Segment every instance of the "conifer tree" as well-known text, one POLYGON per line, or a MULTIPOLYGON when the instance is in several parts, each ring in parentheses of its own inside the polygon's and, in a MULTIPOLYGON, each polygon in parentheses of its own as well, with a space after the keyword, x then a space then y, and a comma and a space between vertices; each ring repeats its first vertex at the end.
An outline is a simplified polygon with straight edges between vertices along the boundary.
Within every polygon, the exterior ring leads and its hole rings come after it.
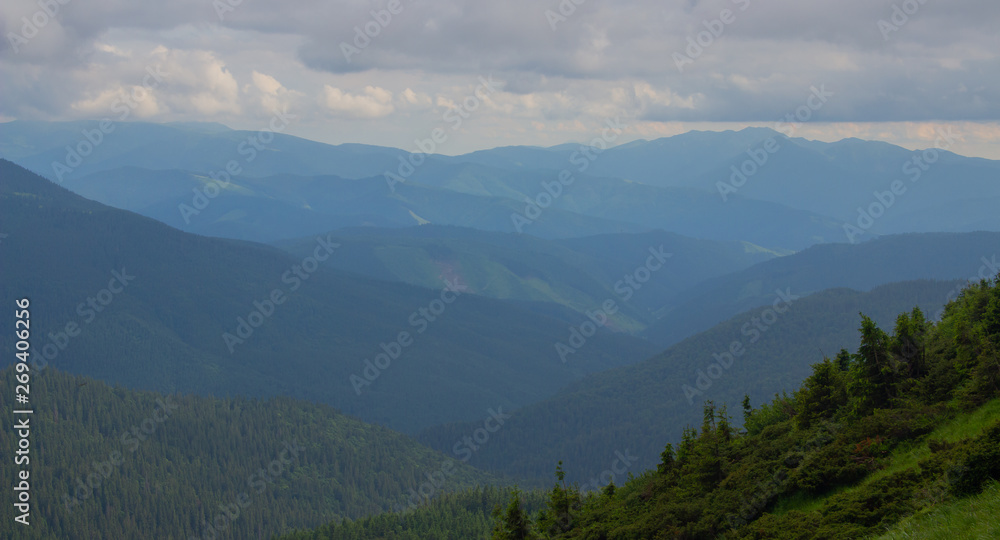
POLYGON ((515 489, 511 495, 511 499, 505 512, 500 509, 499 505, 495 507, 493 515, 495 523, 492 535, 492 540, 533 540, 538 538, 531 530, 531 520, 523 508, 521 492, 515 489))
POLYGON ((887 407, 893 395, 893 388, 895 381, 895 370, 889 353, 890 337, 870 318, 861 313, 862 323, 859 329, 861 333, 861 341, 856 357, 857 361, 854 367, 854 374, 851 392, 858 400, 856 413, 866 414, 874 409, 887 407))

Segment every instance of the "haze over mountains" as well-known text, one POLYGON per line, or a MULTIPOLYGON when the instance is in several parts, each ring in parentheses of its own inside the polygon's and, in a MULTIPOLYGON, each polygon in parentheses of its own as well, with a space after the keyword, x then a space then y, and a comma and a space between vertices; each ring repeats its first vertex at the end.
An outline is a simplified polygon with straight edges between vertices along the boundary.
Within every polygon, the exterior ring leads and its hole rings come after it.
POLYGON ((275 132, 267 145, 255 140, 255 132, 232 131, 217 125, 124 124, 110 134, 73 171, 56 174, 52 163, 66 163, 68 147, 82 139, 81 130, 97 129, 97 123, 10 122, 0 125, 0 151, 9 159, 90 198, 147 215, 189 232, 259 241, 273 241, 348 226, 368 225, 400 227, 428 222, 555 238, 662 229, 697 238, 750 242, 772 250, 798 250, 817 243, 870 240, 874 235, 906 232, 1000 230, 1000 221, 989 202, 1000 196, 998 162, 955 155, 944 150, 914 152, 884 143, 857 140, 823 143, 788 137, 772 130, 755 128, 734 132, 697 132, 651 141, 636 141, 600 152, 570 144, 550 148, 508 147, 455 156, 411 154, 398 149, 359 145, 328 146, 275 132), (231 160, 241 173, 224 186, 227 196, 212 199, 205 209, 195 208, 194 191, 212 183, 208 173, 222 173, 231 160), (556 182, 564 169, 573 175, 568 185, 556 182), (185 214, 177 208, 184 204, 198 212, 185 214), (525 198, 541 201, 545 209, 526 203, 525 198), (386 182, 387 171, 403 181, 386 182), (734 179, 733 169, 750 173, 734 179), (521 214, 529 221, 512 219, 512 214, 521 214))
MULTIPOLYGON (((551 343, 565 331, 562 321, 477 295, 461 274, 442 274, 435 290, 360 278, 315 265, 271 247, 189 235, 146 218, 87 201, 8 162, 0 162, 3 174, 0 228, 8 232, 3 247, 31 257, 3 259, 4 289, 7 298, 41 280, 51 285, 34 296, 41 335, 56 334, 68 323, 76 322, 87 330, 51 362, 60 368, 144 389, 209 392, 218 395, 287 395, 328 403, 366 419, 411 432, 436 423, 481 417, 489 407, 515 407, 539 400, 580 375, 642 359, 656 350, 652 345, 627 335, 606 333, 594 336, 569 367, 560 363, 551 343), (107 307, 83 305, 102 289, 115 272, 130 276, 120 296, 113 296, 107 307), (387 348, 394 357, 386 370, 367 367, 387 348), (255 311, 267 321, 249 326, 255 311), (434 307, 451 298, 442 313, 434 307), (60 263, 72 259, 72 268, 60 263)), ((331 237, 314 238, 310 256, 335 257, 339 248, 331 237)))
MULTIPOLYGON (((933 320, 966 283, 998 275, 1000 163, 943 152, 924 170, 910 161, 921 154, 883 143, 857 140, 817 143, 764 129, 693 133, 597 150, 574 145, 497 148, 459 156, 423 155, 365 144, 333 146, 279 134, 258 149, 246 141, 256 135, 215 124, 122 123, 70 172, 54 173, 52 168, 94 123, 16 122, 0 123, 0 288, 5 303, 31 291, 35 365, 54 368, 52 385, 68 388, 76 382, 62 371, 142 391, 186 394, 219 411, 211 421, 233 426, 225 410, 241 409, 256 426, 288 424, 241 399, 283 397, 278 408, 303 414, 302 426, 333 426, 381 454, 391 448, 406 459, 364 461, 347 442, 335 452, 353 468, 319 467, 323 479, 341 486, 333 492, 292 482, 249 520, 258 525, 273 520, 272 533, 380 512, 401 503, 435 459, 455 461, 462 474, 435 494, 483 483, 544 487, 559 460, 568 480, 598 489, 601 472, 626 455, 630 473, 656 466, 665 441, 676 441, 701 418, 705 399, 735 411, 745 394, 756 404, 799 385, 823 357, 858 348, 859 311, 890 328, 897 314, 918 306, 933 320), (387 182, 384 172, 421 160, 409 176, 387 182), (883 205, 869 225, 859 225, 857 209, 883 205), (757 165, 738 187, 730 179, 749 160, 757 165), (241 172, 220 177, 231 159, 241 172), (916 182, 905 175, 908 165, 922 171, 916 182), (320 508, 320 497, 336 497, 339 504, 320 508), (860 230, 849 243, 845 223, 860 230)), ((156 455, 183 454, 186 466, 203 459, 218 466, 233 457, 223 452, 199 455, 210 442, 186 452, 168 439, 157 439, 156 455)), ((164 471, 129 466, 105 491, 112 502, 135 495, 129 480, 164 471)), ((62 399, 39 405, 41 413, 84 433, 84 419, 55 410, 82 406, 62 399)), ((75 465, 66 465, 46 481, 68 490, 75 465)), ((11 321, 0 321, 0 346, 13 348, 11 321)), ((100 389, 93 400, 144 399, 100 389)), ((112 433, 84 445, 96 452, 112 433)), ((204 488, 223 498, 225 489, 211 483, 204 488)), ((87 518, 77 518, 67 529, 82 530, 87 518)))

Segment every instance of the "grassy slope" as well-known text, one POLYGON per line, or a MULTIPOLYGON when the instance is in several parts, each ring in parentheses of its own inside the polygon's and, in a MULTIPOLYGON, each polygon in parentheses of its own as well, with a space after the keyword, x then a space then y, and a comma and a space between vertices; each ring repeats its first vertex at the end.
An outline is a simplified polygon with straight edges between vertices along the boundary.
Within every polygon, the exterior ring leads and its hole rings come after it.
POLYGON ((928 512, 917 514, 903 520, 877 540, 952 540, 964 538, 977 539, 1000 538, 1000 482, 993 482, 979 495, 939 506, 928 512))
POLYGON ((835 495, 856 493, 876 482, 907 470, 918 468, 921 461, 931 456, 929 441, 942 441, 953 443, 978 436, 1000 417, 1000 399, 996 399, 967 414, 961 414, 941 425, 925 437, 914 442, 902 444, 891 453, 885 467, 869 475, 862 481, 850 486, 832 491, 819 497, 810 497, 794 496, 779 500, 770 514, 781 515, 793 510, 810 512, 823 509, 835 495))

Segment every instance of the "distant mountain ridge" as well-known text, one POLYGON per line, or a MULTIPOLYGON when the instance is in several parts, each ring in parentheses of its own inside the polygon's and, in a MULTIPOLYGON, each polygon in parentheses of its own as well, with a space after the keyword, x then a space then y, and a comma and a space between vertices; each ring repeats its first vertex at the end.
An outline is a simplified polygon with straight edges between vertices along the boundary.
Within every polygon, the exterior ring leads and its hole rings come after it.
MULTIPOLYGON (((79 165, 60 175, 63 182, 121 177, 128 166, 154 172, 130 172, 135 178, 176 170, 206 176, 235 163, 245 181, 269 177, 275 182, 295 176, 365 180, 374 186, 387 184, 383 175, 420 162, 403 182, 442 188, 447 191, 501 198, 488 203, 462 198, 456 200, 493 216, 485 220, 459 216, 424 217, 414 200, 403 215, 391 217, 367 210, 323 218, 327 228, 363 225, 398 226, 427 221, 511 232, 510 215, 525 212, 525 197, 532 200, 545 192, 542 181, 551 182, 565 169, 579 177, 526 232, 548 238, 661 229, 691 236, 724 240, 746 240, 770 248, 800 249, 816 243, 870 240, 879 235, 909 232, 1000 230, 1000 219, 986 200, 1000 199, 1000 161, 959 156, 947 151, 954 134, 940 135, 942 149, 915 152, 883 142, 850 139, 829 143, 792 138, 767 128, 749 128, 735 132, 691 132, 671 137, 623 144, 576 163, 582 145, 565 144, 547 148, 509 146, 454 156, 417 156, 399 149, 357 144, 328 145, 279 133, 259 151, 247 143, 257 132, 230 130, 211 124, 157 124, 115 123, 115 129, 79 165), (864 234, 852 234, 844 227, 861 225, 864 234)), ((16 121, 0 124, 0 155, 54 180, 53 163, 65 161, 67 148, 86 140, 82 131, 95 129, 96 122, 45 123, 16 121)), ((277 221, 307 222, 317 217, 296 215, 302 208, 268 208, 277 221)), ((113 205, 108 189, 98 187, 87 195, 113 205)), ((221 226, 199 233, 233 236, 239 233, 221 226)), ((257 201, 242 200, 232 203, 264 212, 257 201)), ((174 176, 186 193, 197 187, 174 176)), ((151 215, 155 208, 121 207, 151 215)))
POLYGON ((818 245, 790 256, 764 262, 731 275, 711 279, 690 288, 677 296, 674 303, 665 309, 661 318, 644 332, 645 337, 663 346, 671 345, 697 332, 711 327, 729 316, 771 302, 775 288, 791 287, 802 295, 831 288, 844 287, 865 291, 877 286, 901 280, 934 279, 940 280, 989 278, 1000 271, 1000 233, 988 232, 969 233, 930 233, 887 236, 857 245, 840 244, 818 245))

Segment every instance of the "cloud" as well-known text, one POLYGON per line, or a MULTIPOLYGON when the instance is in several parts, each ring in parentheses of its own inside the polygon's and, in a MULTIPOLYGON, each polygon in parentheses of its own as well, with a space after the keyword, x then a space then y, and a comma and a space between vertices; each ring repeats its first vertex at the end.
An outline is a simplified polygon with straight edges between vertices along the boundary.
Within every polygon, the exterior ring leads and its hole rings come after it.
POLYGON ((402 107, 406 108, 421 109, 428 109, 432 104, 432 99, 428 94, 417 92, 408 87, 399 94, 398 99, 402 107))
POLYGON ((366 86, 360 94, 353 94, 345 92, 340 89, 325 84, 321 102, 327 109, 335 114, 355 118, 380 118, 390 114, 396 109, 392 103, 393 93, 375 86, 366 86))
POLYGON ((164 88, 163 98, 172 112, 210 116, 225 114, 240 114, 241 110, 240 102, 239 87, 235 78, 225 64, 208 51, 189 51, 169 50, 164 47, 159 47, 153 51, 153 62, 158 64, 166 73, 167 83, 164 88))
POLYGON ((258 116, 266 116, 278 111, 284 111, 302 106, 306 94, 302 92, 288 89, 273 76, 253 70, 251 74, 251 83, 243 86, 243 95, 246 106, 254 107, 258 116))
MULTIPOLYGON (((652 134, 694 123, 771 123, 801 105, 813 86, 825 85, 837 93, 812 120, 829 124, 1000 122, 1000 50, 995 36, 1000 4, 994 0, 843 0, 837 3, 778 0, 588 0, 579 4, 557 0, 508 0, 504 2, 400 0, 400 9, 390 14, 387 0, 299 0, 284 3, 242 2, 220 20, 210 2, 198 0, 138 4, 130 0, 71 0, 18 52, 5 37, 0 46, 0 118, 68 119, 96 113, 119 93, 132 91, 149 63, 160 62, 173 74, 140 112, 153 119, 252 122, 280 107, 295 107, 305 118, 349 120, 354 134, 422 132, 437 123, 443 110, 461 101, 478 76, 492 75, 505 83, 462 129, 481 133, 532 132, 532 122, 545 127, 587 125, 618 113, 630 116, 652 134), (547 9, 563 16, 554 30, 546 16, 547 9), (678 70, 675 54, 692 57, 678 70), (358 49, 347 59, 341 44, 358 49)), ((23 20, 39 9, 33 1, 0 3, 0 29, 5 35, 22 32, 23 20)))

